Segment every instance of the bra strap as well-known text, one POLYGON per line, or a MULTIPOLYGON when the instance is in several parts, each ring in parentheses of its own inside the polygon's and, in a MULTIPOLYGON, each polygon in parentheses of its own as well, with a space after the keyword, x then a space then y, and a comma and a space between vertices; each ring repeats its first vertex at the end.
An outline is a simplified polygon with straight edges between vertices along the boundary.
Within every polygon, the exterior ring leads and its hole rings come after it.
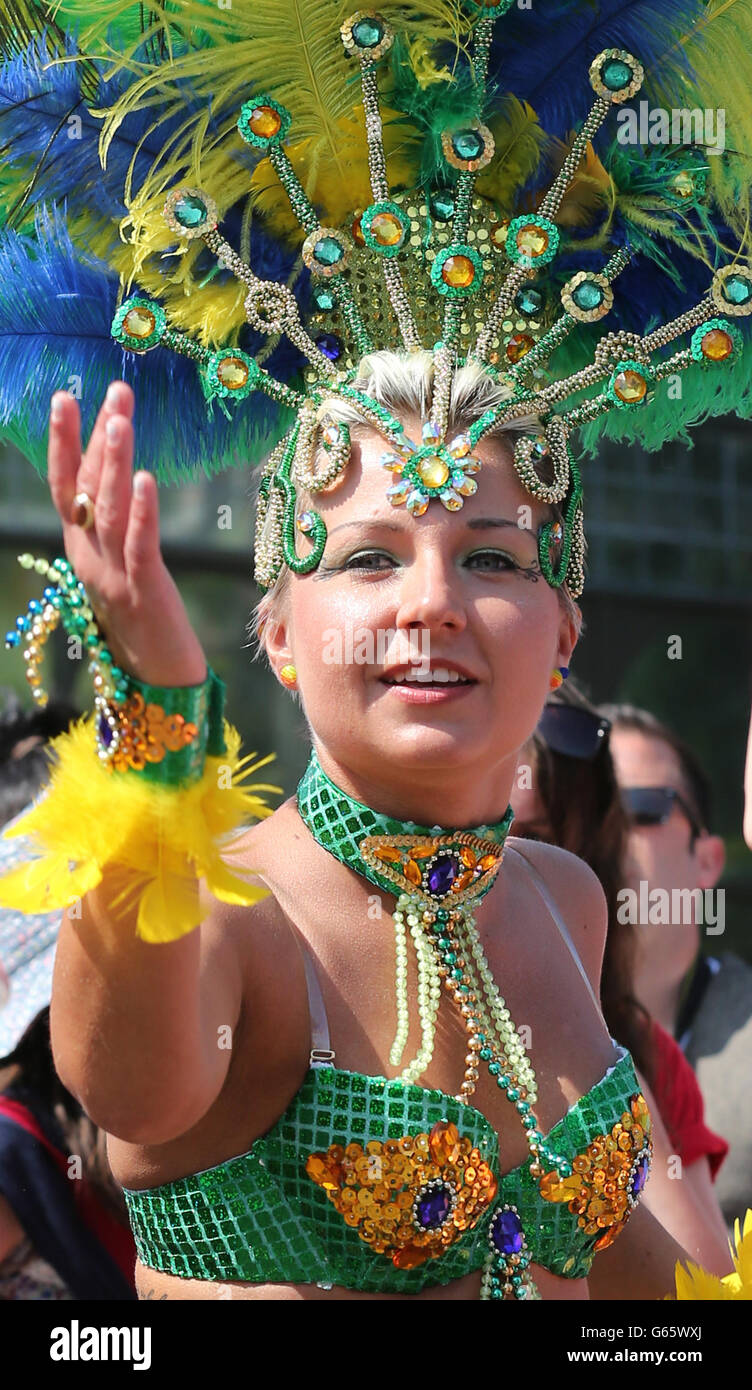
POLYGON ((303 938, 299 936, 304 962, 311 1029, 311 1048, 309 1064, 311 1067, 332 1065, 336 1054, 331 1050, 328 1022, 323 995, 310 948, 303 938))
POLYGON ((513 846, 508 845, 506 850, 513 849, 528 866, 531 876, 546 904, 567 946, 597 1010, 598 1014, 602 1016, 602 1006, 594 991, 589 977, 584 968, 569 931, 543 877, 527 856, 513 846))

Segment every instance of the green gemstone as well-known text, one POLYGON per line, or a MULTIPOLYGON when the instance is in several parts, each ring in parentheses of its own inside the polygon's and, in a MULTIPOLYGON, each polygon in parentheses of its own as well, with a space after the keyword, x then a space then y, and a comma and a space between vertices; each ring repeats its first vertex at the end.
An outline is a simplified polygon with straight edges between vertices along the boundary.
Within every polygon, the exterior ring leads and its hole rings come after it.
POLYGON ((455 209, 454 198, 449 190, 438 190, 429 197, 429 209, 432 217, 439 222, 448 222, 452 219, 455 209))
POLYGON ((629 85, 633 75, 632 70, 627 64, 619 60, 611 59, 604 64, 601 70, 601 78, 605 87, 610 91, 618 91, 629 85))
POLYGON ((335 299, 334 295, 330 289, 322 286, 313 291, 313 302, 315 307, 322 312, 327 312, 333 310, 335 306, 335 299))
POLYGON ((602 303, 604 296, 602 287, 593 281, 586 280, 580 283, 572 292, 572 300, 582 311, 591 311, 595 309, 602 303))
POLYGON ((375 17, 371 16, 358 20, 352 27, 352 36, 355 43, 361 48, 372 48, 378 45, 384 34, 384 27, 375 17))
POLYGON ((176 202, 173 209, 174 219, 182 226, 189 228, 197 227, 204 221, 207 215, 207 207, 201 199, 193 195, 184 194, 176 202))
POLYGON ((313 251, 314 259, 321 264, 329 266, 337 264, 342 258, 344 253, 342 245, 335 238, 328 236, 320 239, 316 244, 313 251))
POLYGON ((544 301, 544 296, 539 290, 529 287, 521 289, 516 295, 514 302, 515 308, 521 313, 528 316, 536 314, 542 309, 544 301))
POLYGON ((730 275, 722 283, 722 293, 727 302, 737 305, 746 304, 752 295, 752 282, 739 275, 730 275))
POLYGON ((483 153, 484 143, 482 136, 478 131, 472 129, 456 132, 451 139, 452 147, 457 157, 463 160, 475 160, 483 153))

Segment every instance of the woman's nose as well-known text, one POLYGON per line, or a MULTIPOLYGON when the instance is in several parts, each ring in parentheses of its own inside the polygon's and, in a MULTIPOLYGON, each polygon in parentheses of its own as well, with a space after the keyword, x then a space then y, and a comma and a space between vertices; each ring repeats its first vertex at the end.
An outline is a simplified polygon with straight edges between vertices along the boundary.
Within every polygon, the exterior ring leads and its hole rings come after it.
POLYGON ((465 627, 467 618, 458 575, 453 562, 448 561, 434 550, 428 550, 417 555, 412 563, 403 568, 396 624, 404 629, 418 624, 431 628, 449 627, 458 631, 465 627))

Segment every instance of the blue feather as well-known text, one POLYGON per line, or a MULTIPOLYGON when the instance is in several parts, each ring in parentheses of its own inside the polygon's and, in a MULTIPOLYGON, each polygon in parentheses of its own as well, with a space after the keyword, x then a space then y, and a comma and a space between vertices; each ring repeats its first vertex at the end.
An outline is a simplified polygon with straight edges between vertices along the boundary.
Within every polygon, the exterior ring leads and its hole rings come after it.
POLYGON ((681 47, 674 46, 679 35, 685 33, 706 10, 701 0, 599 0, 552 0, 522 9, 512 8, 496 26, 489 64, 489 85, 530 102, 548 133, 563 139, 569 130, 581 124, 594 98, 587 73, 593 58, 609 47, 627 49, 645 66, 646 80, 641 95, 650 99, 656 72, 660 78, 662 96, 682 105, 681 73, 690 71, 681 47), (669 50, 675 67, 673 79, 664 59, 669 50))
MULTIPOLYGON (((105 66, 88 58, 88 67, 99 75, 95 96, 82 92, 83 69, 74 59, 79 53, 74 39, 68 34, 65 44, 65 62, 50 62, 44 36, 36 37, 24 52, 5 61, 0 68, 0 137, 6 162, 28 168, 36 176, 28 198, 29 207, 66 198, 72 216, 93 215, 119 221, 126 212, 123 195, 129 171, 135 191, 169 139, 191 112, 204 111, 205 102, 193 96, 187 83, 182 84, 183 110, 152 129, 161 110, 153 105, 129 113, 117 129, 109 145, 106 165, 103 169, 98 148, 103 123, 91 111, 112 105, 133 80, 125 70, 105 77, 105 66)), ((253 152, 237 154, 250 168, 254 162, 253 152)))
POLYGON ((69 389, 79 396, 84 437, 88 436, 110 379, 126 379, 135 390, 136 465, 153 471, 162 481, 181 481, 201 471, 209 475, 234 464, 245 466, 260 457, 270 434, 279 428, 278 406, 257 394, 236 405, 230 421, 219 410, 208 415, 193 365, 189 359, 159 348, 141 357, 123 352, 109 334, 117 302, 118 278, 104 263, 82 255, 72 244, 61 211, 43 208, 38 211, 34 238, 5 230, 0 236, 0 435, 15 442, 44 474, 49 401, 54 390, 69 389))

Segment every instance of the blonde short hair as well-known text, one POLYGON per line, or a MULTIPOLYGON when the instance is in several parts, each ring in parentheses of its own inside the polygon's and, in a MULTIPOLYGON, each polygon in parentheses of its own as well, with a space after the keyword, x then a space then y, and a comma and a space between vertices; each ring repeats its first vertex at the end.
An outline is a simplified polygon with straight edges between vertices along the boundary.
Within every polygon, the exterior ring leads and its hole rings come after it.
MULTIPOLYGON (((425 420, 429 418, 433 389, 434 358, 432 353, 425 351, 405 353, 382 350, 366 355, 362 360, 353 386, 399 417, 413 415, 425 420)), ((460 433, 487 411, 510 398, 510 390, 487 373, 479 363, 471 362, 456 370, 453 377, 448 426, 449 435, 460 433)), ((258 643, 256 657, 263 649, 262 630, 269 618, 280 612, 292 575, 284 564, 276 582, 266 591, 253 611, 248 629, 258 643)), ((371 428, 354 403, 331 397, 322 403, 317 415, 345 423, 352 428, 371 428)), ((529 414, 489 431, 485 438, 498 438, 541 427, 537 415, 529 414)), ((579 637, 583 614, 564 583, 557 590, 561 604, 575 625, 579 637)), ((299 486, 296 501, 296 516, 312 505, 312 498, 299 486)), ((561 505, 550 504, 554 519, 563 520, 561 505)))

